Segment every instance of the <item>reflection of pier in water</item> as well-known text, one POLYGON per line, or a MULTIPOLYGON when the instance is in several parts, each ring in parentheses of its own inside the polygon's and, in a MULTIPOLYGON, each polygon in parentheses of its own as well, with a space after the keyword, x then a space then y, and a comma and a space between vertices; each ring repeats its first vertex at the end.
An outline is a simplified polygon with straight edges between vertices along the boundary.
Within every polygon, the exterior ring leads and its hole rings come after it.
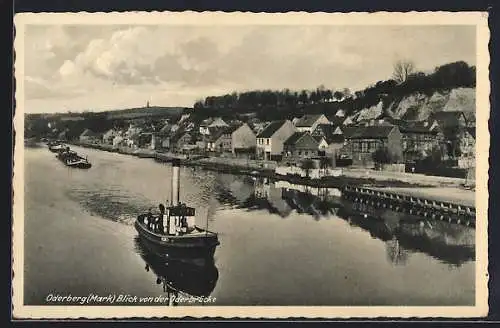
POLYGON ((366 205, 351 202, 342 198, 339 190, 324 188, 314 188, 279 182, 265 181, 256 181, 254 197, 248 200, 246 205, 250 208, 268 209, 269 213, 275 213, 283 217, 289 216, 293 210, 310 215, 316 220, 323 218, 328 218, 333 215, 346 221, 351 225, 359 227, 369 232, 372 237, 386 242, 388 260, 395 264, 405 264, 408 260, 411 253, 424 253, 448 264, 458 266, 465 262, 475 260, 475 228, 447 222, 412 216, 387 209, 376 209, 366 205))
POLYGON ((205 300, 214 290, 218 279, 219 273, 215 265, 213 257, 208 257, 204 256, 196 257, 191 256, 184 258, 178 257, 174 260, 168 260, 161 254, 156 251, 153 245, 142 239, 136 236, 135 241, 136 250, 146 263, 145 270, 153 272, 156 276, 156 284, 162 286, 170 305, 178 305, 176 301, 180 296, 187 297, 193 297, 201 301, 193 305, 203 305, 205 300))

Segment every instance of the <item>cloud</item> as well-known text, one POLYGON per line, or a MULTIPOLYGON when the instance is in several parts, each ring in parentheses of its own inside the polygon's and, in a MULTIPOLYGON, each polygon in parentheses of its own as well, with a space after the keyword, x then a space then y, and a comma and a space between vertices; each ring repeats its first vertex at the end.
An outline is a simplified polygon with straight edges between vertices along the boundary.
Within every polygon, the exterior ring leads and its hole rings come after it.
MULTIPOLYGON (((475 65, 475 27, 455 26, 206 26, 61 26, 29 26, 26 35, 25 71, 32 80, 26 79, 26 99, 63 99, 76 107, 82 105, 82 100, 69 101, 73 96, 103 92, 113 99, 125 99, 126 90, 142 98, 153 98, 164 101, 164 105, 191 105, 196 99, 213 94, 252 89, 313 88, 321 84, 333 89, 348 87, 354 90, 391 77, 393 63, 399 58, 412 59, 419 70, 428 70, 451 61, 463 60, 475 65), (130 90, 141 90, 143 97, 130 90)), ((111 106, 108 100, 100 99, 102 106, 111 106)))

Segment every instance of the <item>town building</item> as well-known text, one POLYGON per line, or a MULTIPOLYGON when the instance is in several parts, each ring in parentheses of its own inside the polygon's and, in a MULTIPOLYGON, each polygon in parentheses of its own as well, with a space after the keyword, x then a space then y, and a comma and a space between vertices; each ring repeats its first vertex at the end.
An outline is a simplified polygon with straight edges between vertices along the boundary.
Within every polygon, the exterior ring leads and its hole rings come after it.
POLYGON ((119 131, 115 129, 110 129, 103 134, 102 138, 103 138, 102 140, 104 144, 111 144, 113 143, 113 139, 118 135, 119 135, 119 131))
POLYGON ((218 117, 216 118, 209 118, 202 121, 199 126, 199 130, 200 134, 205 135, 209 135, 210 133, 210 128, 216 128, 227 127, 229 126, 225 121, 218 117))
POLYGON ((296 121, 294 124, 298 132, 310 132, 314 131, 318 124, 329 124, 330 122, 327 117, 323 114, 306 114, 296 121))
POLYGON ((211 135, 205 136, 204 140, 206 141, 206 147, 207 151, 220 153, 225 152, 231 152, 231 138, 230 134, 226 133, 226 127, 219 127, 217 128, 213 128, 209 129, 211 135))
POLYGON ((160 129, 156 135, 158 140, 156 149, 169 149, 170 147, 170 142, 171 136, 176 131, 173 131, 173 125, 168 123, 164 123, 166 124, 160 129))
POLYGON ((379 149, 384 148, 388 150, 394 161, 402 160, 403 153, 402 146, 402 136, 398 127, 394 125, 372 125, 374 126, 344 128, 344 135, 346 142, 345 146, 340 151, 341 155, 347 156, 353 160, 353 165, 364 166, 370 166, 374 164, 372 154, 379 149))
POLYGON ((283 155, 284 142, 295 132, 296 132, 295 127, 290 120, 281 120, 277 121, 274 121, 268 124, 256 137, 256 154, 257 158, 267 160, 280 160, 283 155))
POLYGON ((463 158, 472 159, 474 160, 476 156, 475 147, 476 135, 476 131, 475 127, 467 127, 463 132, 460 138, 460 143, 461 157, 463 158))
POLYGON ((426 157, 431 154, 433 149, 439 149, 443 140, 443 135, 439 126, 436 120, 427 120, 423 121, 404 122, 402 121, 397 123, 398 126, 402 135, 402 145, 404 160, 408 162, 418 160, 426 157))
POLYGON ((343 126, 336 126, 332 124, 319 124, 316 128, 311 134, 314 137, 320 142, 320 155, 331 157, 336 157, 339 151, 344 145, 345 140, 342 130, 343 126))
POLYGON ((89 129, 85 129, 79 137, 80 142, 91 143, 100 143, 101 139, 101 135, 89 129))
POLYGON ((172 136, 169 141, 169 149, 179 151, 185 148, 186 145, 190 145, 194 141, 192 136, 190 132, 181 130, 177 130, 172 136))
POLYGON ((465 143, 461 139, 467 138, 468 143, 472 142, 474 139, 467 129, 468 127, 468 123, 466 117, 462 111, 439 111, 441 112, 436 112, 430 115, 429 120, 435 120, 439 126, 443 134, 443 146, 446 150, 447 159, 457 159, 462 157, 463 152, 460 146, 465 143))
POLYGON ((306 158, 317 157, 319 153, 320 141, 316 140, 309 132, 294 132, 284 143, 284 155, 287 160, 298 160, 306 158))
POLYGON ((252 154, 255 154, 256 148, 256 135, 247 123, 238 123, 238 124, 234 124, 226 128, 224 132, 226 136, 230 141, 230 150, 234 156, 243 157, 247 157, 252 154))
POLYGON ((331 124, 338 127, 339 126, 348 126, 354 124, 354 122, 351 117, 347 116, 345 116, 345 112, 343 110, 339 110, 335 115, 327 115, 327 118, 331 124))

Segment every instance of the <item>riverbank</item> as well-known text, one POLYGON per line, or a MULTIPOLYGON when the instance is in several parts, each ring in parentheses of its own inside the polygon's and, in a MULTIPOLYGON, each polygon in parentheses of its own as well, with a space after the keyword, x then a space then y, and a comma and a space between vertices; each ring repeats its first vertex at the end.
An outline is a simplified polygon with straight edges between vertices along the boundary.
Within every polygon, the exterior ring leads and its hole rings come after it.
POLYGON ((159 152, 149 149, 122 147, 114 147, 110 145, 73 142, 72 145, 129 155, 141 158, 150 158, 160 162, 168 162, 175 158, 180 159, 183 166, 194 167, 236 175, 249 175, 277 181, 281 181, 318 188, 342 188, 346 186, 359 186, 379 188, 395 188, 395 190, 404 190, 406 194, 415 194, 415 196, 424 197, 428 195, 430 199, 440 198, 444 201, 448 201, 448 194, 460 195, 453 198, 458 202, 462 197, 468 205, 475 197, 475 191, 461 189, 465 179, 431 176, 420 174, 389 172, 383 172, 365 169, 342 168, 342 175, 335 177, 331 176, 318 179, 310 179, 305 177, 275 174, 276 162, 241 159, 235 158, 190 156, 165 152, 159 152), (450 190, 457 191, 450 194, 450 190))

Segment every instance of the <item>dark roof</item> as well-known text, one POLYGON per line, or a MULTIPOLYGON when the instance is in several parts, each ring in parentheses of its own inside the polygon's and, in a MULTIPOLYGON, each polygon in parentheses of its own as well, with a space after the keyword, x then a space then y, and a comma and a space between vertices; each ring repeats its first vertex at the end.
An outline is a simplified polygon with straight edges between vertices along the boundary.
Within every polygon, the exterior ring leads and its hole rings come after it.
POLYGON ((434 130, 430 130, 431 127, 434 120, 427 120, 423 121, 415 121, 411 122, 401 121, 396 123, 399 127, 400 131, 403 133, 419 133, 426 134, 424 133, 433 134, 437 132, 438 131, 434 130))
POLYGON ((313 132, 313 136, 319 135, 323 135, 327 143, 331 143, 334 135, 334 131, 338 127, 330 124, 319 124, 313 132))
POLYGON ((301 138, 306 134, 309 132, 296 132, 290 136, 284 143, 284 145, 293 145, 301 138))
POLYGON ((434 112, 434 113, 430 115, 430 118, 437 121, 442 127, 459 126, 459 122, 460 118, 464 118, 465 119, 464 113, 460 111, 442 111, 438 112, 434 112))
POLYGON ((265 127, 263 131, 262 131, 258 134, 257 138, 271 138, 277 130, 283 126, 286 122, 286 120, 280 120, 278 121, 274 121, 269 124, 265 127))
POLYGON ((242 126, 245 124, 243 123, 233 123, 235 124, 230 124, 230 126, 225 128, 224 131, 224 133, 228 134, 232 134, 234 132, 242 126))
POLYGON ((170 133, 172 129, 172 125, 168 124, 166 124, 160 129, 159 133, 162 135, 166 135, 170 133))
POLYGON ((393 126, 367 126, 365 127, 355 127, 348 130, 348 133, 344 132, 346 138, 353 139, 365 139, 363 138, 372 139, 379 139, 388 137, 388 136, 395 127, 393 126))
POLYGON ((313 125, 323 114, 307 114, 303 116, 295 123, 295 126, 300 127, 309 127, 313 125))
POLYGON ((186 134, 188 134, 191 140, 192 138, 192 136, 190 132, 183 129, 180 129, 176 131, 171 138, 170 142, 174 143, 178 142, 181 137, 182 137, 186 134))
POLYGON ((226 134, 226 130, 228 129, 221 127, 220 127, 216 129, 210 129, 210 135, 208 136, 208 140, 212 142, 214 142, 218 140, 222 135, 226 134))
POLYGON ((99 134, 90 130, 91 129, 85 129, 80 136, 86 136, 93 137, 91 136, 95 137, 99 136, 99 134))
POLYGON ((350 136, 355 134, 360 128, 361 127, 349 126, 347 127, 342 127, 341 129, 345 138, 349 138, 350 136))
POLYGON ((333 143, 343 143, 345 139, 345 136, 340 134, 334 134, 331 139, 330 141, 326 141, 330 144, 333 143))
POLYGON ((322 136, 318 135, 312 135, 313 138, 319 143, 320 143, 322 139, 326 139, 325 140, 327 139, 322 136))
POLYGON ((346 119, 346 117, 342 117, 335 115, 326 115, 327 118, 333 125, 338 126, 342 125, 343 123, 346 119))

